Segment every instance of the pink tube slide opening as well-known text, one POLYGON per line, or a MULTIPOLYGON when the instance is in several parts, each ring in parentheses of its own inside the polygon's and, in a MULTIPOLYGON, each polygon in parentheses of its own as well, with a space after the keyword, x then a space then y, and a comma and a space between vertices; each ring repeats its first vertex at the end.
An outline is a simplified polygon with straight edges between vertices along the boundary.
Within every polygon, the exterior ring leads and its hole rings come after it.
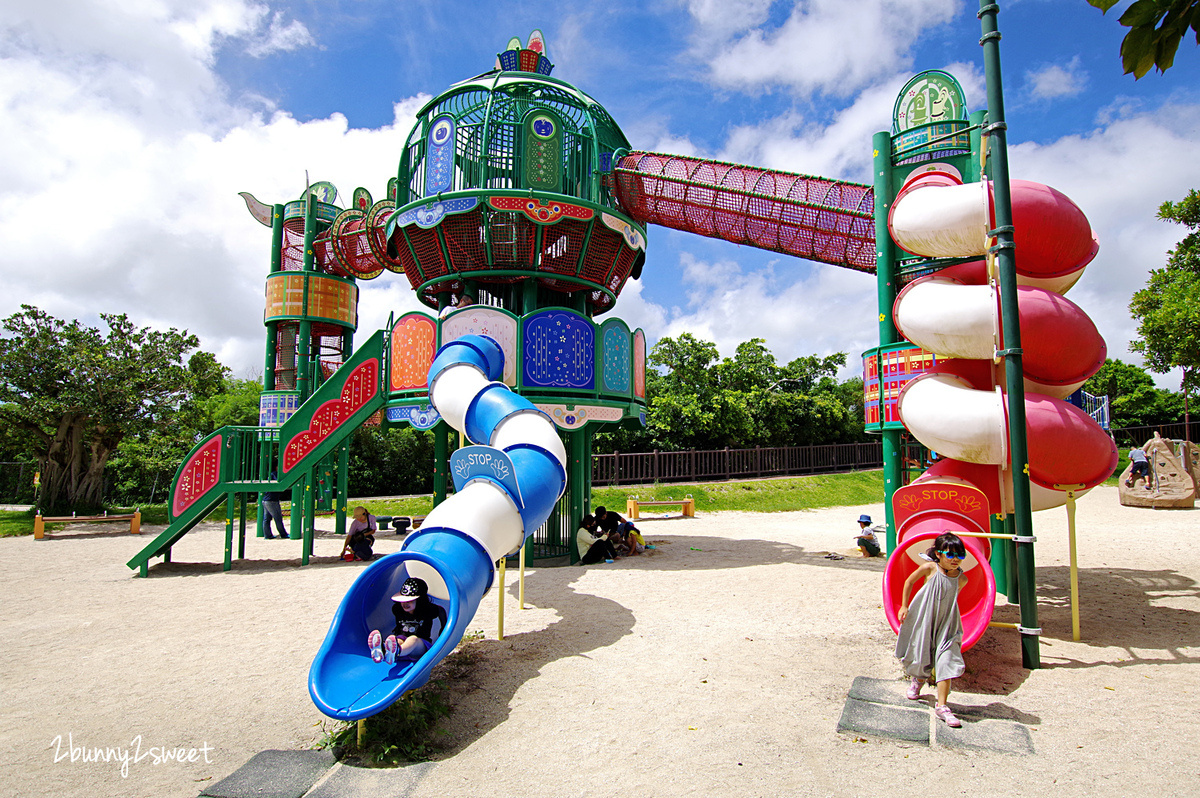
MULTIPOLYGON (((928 517, 912 527, 889 557, 883 580, 883 606, 890 626, 897 634, 901 626, 897 613, 901 605, 904 582, 925 561, 921 556, 932 544, 933 540, 944 531, 961 532, 961 520, 928 517), (925 528, 917 531, 917 526, 925 528)), ((995 579, 989 564, 987 539, 972 537, 962 537, 968 556, 964 564, 968 577, 967 583, 961 590, 958 597, 964 632, 961 650, 966 651, 980 639, 986 630, 994 609, 996 593, 995 579)), ((914 585, 910 598, 924 585, 921 579, 914 585)))

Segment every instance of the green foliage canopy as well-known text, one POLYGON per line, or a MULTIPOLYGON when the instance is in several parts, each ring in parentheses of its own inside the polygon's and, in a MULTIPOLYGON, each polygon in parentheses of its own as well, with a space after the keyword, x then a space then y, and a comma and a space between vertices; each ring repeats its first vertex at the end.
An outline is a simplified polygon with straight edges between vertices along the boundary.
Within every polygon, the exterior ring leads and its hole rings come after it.
POLYGON ((1158 218, 1185 225, 1191 231, 1169 254, 1165 267, 1152 270, 1146 287, 1134 294, 1129 307, 1132 315, 1138 322, 1138 339, 1131 342, 1130 349, 1143 354, 1148 368, 1157 373, 1164 373, 1178 367, 1183 371, 1182 388, 1186 397, 1196 390, 1200 364, 1200 193, 1193 189, 1179 203, 1165 202, 1160 208, 1158 218))
MULTIPOLYGON (((1200 45, 1200 0, 1135 0, 1118 19, 1119 24, 1130 29, 1121 43, 1120 53, 1125 74, 1133 74, 1137 80, 1155 66, 1161 73, 1171 67, 1182 37, 1190 31, 1195 35, 1196 43, 1200 45)), ((1089 4, 1105 13, 1117 4, 1118 0, 1088 0, 1089 4)))
POLYGON ((197 346, 197 339, 185 331, 136 328, 125 315, 100 314, 108 334, 79 322, 59 320, 32 306, 22 304, 22 310, 1 322, 6 333, 0 339, 0 420, 22 435, 39 462, 42 478, 42 506, 46 509, 100 506, 104 471, 110 455, 126 437, 153 429, 171 418, 190 381, 182 362, 183 354, 197 346))

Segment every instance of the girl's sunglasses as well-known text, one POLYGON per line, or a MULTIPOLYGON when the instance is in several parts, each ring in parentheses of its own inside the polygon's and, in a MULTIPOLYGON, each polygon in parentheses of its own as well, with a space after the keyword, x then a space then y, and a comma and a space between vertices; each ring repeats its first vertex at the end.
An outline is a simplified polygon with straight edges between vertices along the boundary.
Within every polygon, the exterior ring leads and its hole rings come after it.
POLYGON ((962 560, 966 557, 965 553, 961 554, 948 552, 949 551, 940 551, 939 549, 939 554, 951 559, 962 560))

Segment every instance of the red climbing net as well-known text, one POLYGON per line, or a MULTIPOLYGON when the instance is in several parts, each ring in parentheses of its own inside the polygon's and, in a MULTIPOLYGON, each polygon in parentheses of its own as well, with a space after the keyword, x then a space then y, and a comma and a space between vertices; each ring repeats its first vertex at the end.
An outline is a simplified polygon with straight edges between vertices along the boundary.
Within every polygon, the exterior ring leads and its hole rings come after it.
POLYGON ((698 159, 634 151, 620 160, 614 172, 618 199, 627 212, 637 220, 874 274, 876 262, 874 240, 873 189, 866 185, 698 159))

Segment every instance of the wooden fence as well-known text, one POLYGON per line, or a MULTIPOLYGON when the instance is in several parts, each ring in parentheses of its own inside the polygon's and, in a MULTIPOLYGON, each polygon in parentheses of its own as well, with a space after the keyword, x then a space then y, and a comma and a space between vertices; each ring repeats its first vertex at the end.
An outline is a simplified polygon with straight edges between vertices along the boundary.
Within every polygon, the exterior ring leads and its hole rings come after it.
POLYGON ((882 467, 882 443, 878 441, 871 442, 793 447, 738 449, 602 454, 593 456, 593 485, 640 484, 658 482, 708 481, 849 471, 882 467))

